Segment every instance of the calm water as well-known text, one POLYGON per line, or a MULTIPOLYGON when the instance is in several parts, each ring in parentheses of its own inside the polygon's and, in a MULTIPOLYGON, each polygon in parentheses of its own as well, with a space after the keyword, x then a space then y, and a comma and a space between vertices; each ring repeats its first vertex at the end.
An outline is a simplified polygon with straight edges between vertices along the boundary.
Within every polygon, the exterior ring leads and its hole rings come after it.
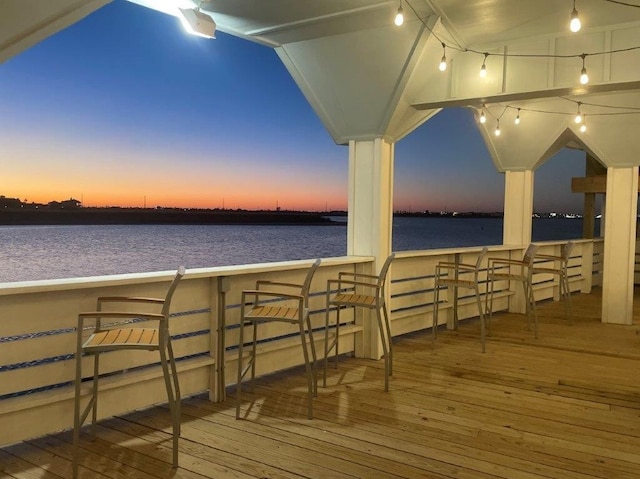
MULTIPOLYGON (((193 268, 339 256, 346 254, 346 226, 264 226, 234 225, 102 225, 94 226, 0 226, 1 261, 0 282, 6 282, 170 270, 181 264, 193 268)), ((393 251, 500 244, 502 236, 502 219, 411 218, 394 218, 393 251)), ((578 220, 554 219, 535 219, 533 227, 534 240, 568 239, 581 237, 582 222, 578 220)))

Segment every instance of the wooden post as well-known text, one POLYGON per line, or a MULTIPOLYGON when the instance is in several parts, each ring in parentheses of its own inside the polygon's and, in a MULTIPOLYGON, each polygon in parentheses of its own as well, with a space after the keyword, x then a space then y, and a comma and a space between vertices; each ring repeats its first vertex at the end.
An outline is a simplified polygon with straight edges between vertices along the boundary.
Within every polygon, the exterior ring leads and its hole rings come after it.
MULTIPOLYGON (((595 209, 596 201, 596 192, 585 192, 584 198, 583 221, 583 238, 590 239, 594 239, 595 225, 595 219, 596 213, 595 209)), ((600 164, 597 160, 587 153, 586 152, 585 165, 585 177, 592 177, 602 175, 606 175, 606 168, 600 164)))

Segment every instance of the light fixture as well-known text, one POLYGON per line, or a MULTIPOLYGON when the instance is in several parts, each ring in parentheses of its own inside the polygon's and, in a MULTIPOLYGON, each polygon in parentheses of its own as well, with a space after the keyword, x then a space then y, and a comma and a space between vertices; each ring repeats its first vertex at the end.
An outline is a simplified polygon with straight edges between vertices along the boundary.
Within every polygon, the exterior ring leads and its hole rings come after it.
POLYGON ((487 74, 486 61, 487 58, 489 54, 488 53, 484 53, 484 57, 482 65, 480 71, 480 77, 485 78, 487 74))
POLYGON ((484 109, 484 105, 480 115, 479 120, 481 124, 484 124, 486 121, 486 117, 484 109))
POLYGON ((442 43, 443 51, 443 55, 440 62, 439 66, 439 70, 442 72, 446 71, 447 67, 446 51, 446 47, 444 43, 442 43))
POLYGON ((578 107, 578 110, 574 120, 575 123, 578 124, 582 123, 583 119, 583 117, 580 110, 581 102, 579 102, 577 103, 578 107))
POLYGON ((494 132, 495 136, 500 136, 501 132, 499 122, 499 118, 497 121, 496 128, 494 132))
POLYGON ((584 120, 581 126, 580 127, 580 131, 581 133, 585 133, 587 131, 586 122, 586 115, 584 115, 584 120))
POLYGON ((180 14, 181 14, 180 19, 186 31, 194 35, 206 38, 215 39, 216 24, 212 17, 200 11, 200 6, 192 9, 187 9, 179 8, 180 14))
POLYGON ((588 83, 589 81, 589 77, 585 66, 585 62, 586 54, 583 53, 581 56, 582 60, 582 66, 580 78, 580 83, 584 85, 588 83))
POLYGON ((394 22, 396 26, 401 26, 404 22, 404 17, 403 12, 402 3, 400 0, 400 4, 397 10, 396 16, 395 17, 394 22))
POLYGON ((514 121, 515 125, 519 125, 521 120, 520 119, 520 108, 517 109, 517 114, 514 121))
POLYGON ((578 32, 581 28, 581 22, 578 15, 578 12, 575 7, 575 0, 573 2, 573 9, 571 13, 570 28, 570 29, 573 33, 578 32))

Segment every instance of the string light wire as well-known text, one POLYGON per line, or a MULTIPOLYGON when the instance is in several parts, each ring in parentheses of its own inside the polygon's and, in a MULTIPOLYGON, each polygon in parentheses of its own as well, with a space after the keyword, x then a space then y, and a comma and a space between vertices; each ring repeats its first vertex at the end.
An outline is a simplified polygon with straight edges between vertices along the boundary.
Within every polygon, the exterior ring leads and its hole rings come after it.
MULTIPOLYGON (((471 53, 484 56, 480 74, 482 76, 486 75, 486 61, 489 56, 496 56, 506 58, 533 58, 556 59, 567 59, 574 58, 583 60, 580 78, 581 83, 585 84, 589 81, 585 64, 587 56, 595 56, 610 55, 640 50, 640 45, 623 48, 576 54, 546 54, 512 53, 501 52, 493 53, 466 48, 456 43, 452 44, 445 42, 426 22, 418 13, 409 0, 404 0, 408 7, 431 35, 440 42, 443 48, 443 56, 439 67, 441 71, 446 70, 446 48, 463 53, 471 53)), ((580 107, 585 106, 601 108, 607 108, 624 111, 589 113, 589 117, 598 116, 607 116, 640 114, 640 108, 605 105, 576 101, 563 97, 559 97, 577 104, 581 119, 580 131, 584 133, 586 129, 585 120, 587 115, 581 113, 580 107)), ((520 123, 520 112, 528 112, 568 116, 572 115, 571 113, 522 107, 517 107, 510 105, 506 105, 497 120, 496 135, 500 135, 499 121, 506 111, 513 109, 517 110, 515 121, 516 126, 520 123)), ((602 0, 602 1, 628 7, 640 8, 640 4, 633 4, 617 0, 602 0)), ((486 122, 486 112, 492 115, 490 110, 483 104, 479 120, 481 124, 486 122)), ((573 10, 577 13, 574 0, 574 6, 573 10)))
POLYGON ((616 0, 602 0, 606 2, 615 4, 629 7, 640 8, 640 5, 636 4, 633 4, 616 0))
MULTIPOLYGON (((640 45, 630 47, 576 54, 540 54, 518 53, 511 53, 501 52, 491 53, 463 47, 457 44, 450 44, 444 41, 427 23, 417 12, 409 0, 405 0, 405 3, 413 13, 414 15, 431 34, 437 40, 446 48, 463 53, 471 53, 484 56, 481 72, 481 76, 486 73, 486 61, 489 56, 496 56, 506 58, 535 58, 558 59, 569 59, 571 58, 582 59, 583 63, 583 70, 585 70, 584 63, 587 57, 616 54, 640 50, 640 45)), ((614 0, 601 0, 608 2, 627 6, 640 8, 640 6, 614 0)))
POLYGON ((518 120, 521 112, 528 112, 553 115, 559 115, 567 117, 573 117, 573 122, 580 126, 579 131, 584 134, 587 130, 586 122, 587 114, 583 112, 584 107, 604 109, 614 110, 612 111, 589 112, 588 117, 605 116, 640 115, 640 107, 635 107, 612 105, 607 105, 596 103, 583 102, 564 97, 556 97, 572 103, 577 106, 577 113, 572 113, 565 111, 558 111, 515 106, 513 105, 505 105, 501 113, 497 116, 483 103, 480 119, 480 123, 486 123, 487 118, 486 114, 496 119, 496 128, 494 131, 494 136, 501 136, 500 121, 507 111, 512 110, 516 110, 516 120, 518 120))

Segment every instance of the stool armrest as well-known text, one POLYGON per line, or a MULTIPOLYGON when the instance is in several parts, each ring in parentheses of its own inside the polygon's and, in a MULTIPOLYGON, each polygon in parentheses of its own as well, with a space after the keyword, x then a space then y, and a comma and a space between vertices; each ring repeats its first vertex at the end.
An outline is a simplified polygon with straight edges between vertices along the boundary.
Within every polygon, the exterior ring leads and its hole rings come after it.
POLYGON ((341 279, 345 276, 355 278, 353 279, 362 278, 367 278, 375 280, 376 280, 380 279, 378 275, 372 275, 363 273, 341 272, 339 274, 339 279, 341 279))
POLYGON ((106 296, 104 297, 100 297, 96 300, 99 307, 102 303, 111 303, 115 302, 124 303, 133 303, 152 304, 156 304, 161 305, 165 303, 165 299, 145 297, 132 297, 110 296, 106 296))
POLYGON ((296 288, 300 289, 304 286, 300 284, 281 282, 266 280, 260 280, 256 282, 256 290, 259 290, 261 286, 265 285, 274 286, 280 286, 285 287, 296 288))
POLYGON ((95 319, 99 320, 106 319, 124 319, 131 318, 163 321, 166 319, 164 315, 159 313, 146 313, 126 312, 120 311, 116 312, 112 311, 108 312, 102 311, 96 311, 92 312, 83 312, 78 315, 78 330, 82 330, 84 327, 84 319, 95 319))
POLYGON ((259 290, 246 290, 242 292, 242 304, 246 304, 245 298, 248 296, 255 296, 256 298, 264 296, 286 299, 302 301, 304 300, 304 296, 300 295, 285 293, 277 291, 259 290))
POLYGON ((331 279, 327 281, 327 288, 330 289, 332 284, 337 284, 337 289, 343 289, 343 285, 354 286, 352 287, 359 286, 364 287, 373 288, 377 290, 381 289, 381 286, 376 283, 371 283, 362 281, 341 279, 331 279))
POLYGON ((527 266, 530 264, 529 263, 522 260, 511 259, 503 258, 489 258, 488 261, 491 266, 496 265, 494 264, 508 265, 527 266))
POLYGON ((536 254, 535 258, 539 258, 547 260, 554 260, 561 261, 564 259, 560 256, 543 254, 536 254))

